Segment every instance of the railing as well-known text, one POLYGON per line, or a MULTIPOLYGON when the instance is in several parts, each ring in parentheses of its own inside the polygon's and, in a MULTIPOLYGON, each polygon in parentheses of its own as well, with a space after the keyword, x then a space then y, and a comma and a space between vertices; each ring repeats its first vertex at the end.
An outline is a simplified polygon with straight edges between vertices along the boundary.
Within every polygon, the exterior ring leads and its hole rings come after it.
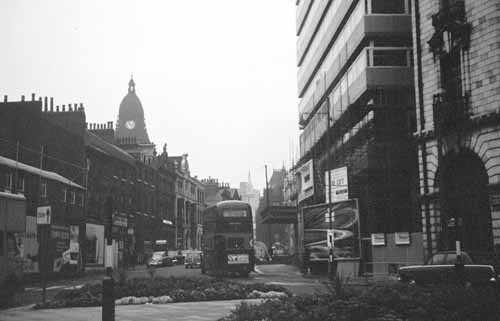
POLYGON ((470 110, 469 95, 455 97, 451 97, 444 94, 435 94, 433 98, 434 125, 435 129, 443 133, 460 128, 470 119, 470 110))

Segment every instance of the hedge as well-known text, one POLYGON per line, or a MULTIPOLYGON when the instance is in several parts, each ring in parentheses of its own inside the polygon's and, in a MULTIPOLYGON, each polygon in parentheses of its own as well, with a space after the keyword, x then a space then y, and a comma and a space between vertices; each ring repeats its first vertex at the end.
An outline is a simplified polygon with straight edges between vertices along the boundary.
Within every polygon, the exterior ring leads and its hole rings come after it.
POLYGON ((339 295, 333 293, 303 297, 292 297, 269 300, 257 305, 252 305, 245 303, 240 304, 228 317, 221 319, 222 321, 281 320, 312 321, 316 320, 391 321, 485 321, 500 320, 500 302, 497 288, 468 288, 457 286, 417 287, 409 285, 394 284, 372 286, 364 290, 346 291, 339 295))
MULTIPOLYGON (((275 291, 280 292, 284 292, 288 295, 291 295, 289 291, 282 287, 277 285, 268 285, 261 283, 244 284, 226 280, 220 281, 214 279, 179 277, 169 277, 167 278, 158 277, 154 278, 136 278, 115 283, 114 292, 114 298, 119 299, 125 297, 153 297, 170 296, 174 302, 206 301, 219 300, 245 299, 255 290, 263 292, 275 291)), ((100 306, 102 301, 102 284, 87 285, 77 289, 63 290, 57 293, 52 301, 42 304, 35 305, 34 309, 51 308, 76 307, 100 306)))

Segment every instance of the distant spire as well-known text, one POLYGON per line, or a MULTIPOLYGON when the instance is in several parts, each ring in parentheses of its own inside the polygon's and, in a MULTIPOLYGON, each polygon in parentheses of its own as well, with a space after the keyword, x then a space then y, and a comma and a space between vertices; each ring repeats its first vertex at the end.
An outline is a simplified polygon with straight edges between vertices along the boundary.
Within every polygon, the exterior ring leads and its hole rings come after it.
POLYGON ((249 188, 252 188, 251 176, 251 172, 249 170, 248 175, 248 184, 249 188))
POLYGON ((131 74, 131 78, 129 82, 129 86, 128 90, 129 94, 131 92, 135 92, 135 83, 133 79, 133 74, 131 74))

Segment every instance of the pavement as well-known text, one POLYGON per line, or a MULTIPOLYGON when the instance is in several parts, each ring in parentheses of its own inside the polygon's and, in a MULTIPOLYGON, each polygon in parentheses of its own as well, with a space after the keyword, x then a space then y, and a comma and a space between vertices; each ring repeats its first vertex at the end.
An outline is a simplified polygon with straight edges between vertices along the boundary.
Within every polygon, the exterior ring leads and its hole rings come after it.
MULTIPOLYGON (((116 306, 115 313, 115 321, 153 321, 157 320, 168 321, 214 321, 226 316, 242 301, 250 303, 256 304, 262 301, 261 299, 252 299, 248 300, 213 301, 160 304, 130 305, 126 305, 116 306)), ((30 306, 19 307, 0 311, 0 320, 5 321, 65 321, 69 320, 74 321, 102 321, 102 307, 72 308, 36 310, 32 310, 30 306)))

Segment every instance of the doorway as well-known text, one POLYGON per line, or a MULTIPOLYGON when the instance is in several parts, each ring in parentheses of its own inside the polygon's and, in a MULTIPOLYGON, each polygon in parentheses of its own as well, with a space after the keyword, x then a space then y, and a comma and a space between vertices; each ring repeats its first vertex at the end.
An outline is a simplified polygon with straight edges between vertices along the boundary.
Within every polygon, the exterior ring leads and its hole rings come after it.
POLYGON ((444 220, 442 220, 444 237, 442 244, 448 249, 455 249, 455 240, 460 240, 462 249, 474 255, 479 255, 493 251, 493 244, 492 221, 489 201, 488 180, 487 172, 482 161, 476 154, 471 151, 463 151, 457 154, 445 157, 443 164, 444 168, 443 177, 444 220))

